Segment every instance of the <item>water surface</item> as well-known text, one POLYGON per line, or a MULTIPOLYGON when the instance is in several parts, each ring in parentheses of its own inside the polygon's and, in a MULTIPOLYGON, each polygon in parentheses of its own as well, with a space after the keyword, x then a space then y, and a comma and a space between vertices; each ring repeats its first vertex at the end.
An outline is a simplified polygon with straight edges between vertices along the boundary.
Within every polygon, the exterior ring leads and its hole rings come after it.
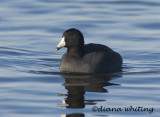
POLYGON ((109 1, 101 0, 30 0, 0 0, 0 74, 0 116, 3 117, 57 117, 69 117, 73 116, 78 117, 99 117, 103 116, 112 117, 133 117, 137 116, 146 117, 159 117, 160 109, 160 96, 159 92, 160 88, 160 50, 159 46, 160 40, 160 1, 156 0, 107 0, 109 1), (108 46, 121 54, 124 60, 123 71, 118 73, 110 74, 85 75, 61 74, 59 72, 59 65, 61 60, 61 56, 65 53, 66 49, 61 49, 60 51, 56 51, 55 49, 60 40, 62 34, 66 29, 73 28, 71 27, 78 28, 84 35, 86 43, 100 43, 108 46), (143 108, 142 111, 134 112, 136 111, 127 112, 123 110, 121 111, 106 111, 110 108, 123 109, 128 107, 139 108, 143 108), (99 112, 92 109, 99 108, 99 112), (147 112, 144 108, 150 109, 147 112), (102 107, 104 111, 100 112, 102 107), (152 108, 154 109, 152 113, 152 108))

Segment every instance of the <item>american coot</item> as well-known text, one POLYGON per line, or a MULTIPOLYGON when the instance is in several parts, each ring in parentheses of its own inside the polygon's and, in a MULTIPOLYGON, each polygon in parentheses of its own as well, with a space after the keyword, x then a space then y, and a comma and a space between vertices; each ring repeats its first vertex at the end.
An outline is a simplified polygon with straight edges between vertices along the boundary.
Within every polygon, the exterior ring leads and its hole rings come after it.
POLYGON ((63 55, 60 67, 60 72, 82 73, 109 73, 113 72, 120 71, 122 67, 122 58, 119 53, 118 53, 114 51, 108 47, 104 45, 98 44, 94 44, 92 43, 88 44, 84 44, 84 39, 82 33, 78 30, 74 28, 72 28, 65 31, 62 36, 62 39, 58 45, 56 49, 57 50, 58 50, 63 47, 67 47, 67 52, 63 55))

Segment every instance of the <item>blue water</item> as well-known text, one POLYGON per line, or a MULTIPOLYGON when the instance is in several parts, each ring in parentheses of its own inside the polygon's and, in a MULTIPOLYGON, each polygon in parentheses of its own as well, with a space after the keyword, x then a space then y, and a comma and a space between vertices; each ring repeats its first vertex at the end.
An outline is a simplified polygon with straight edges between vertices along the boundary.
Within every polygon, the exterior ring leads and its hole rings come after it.
POLYGON ((103 116, 108 117, 159 117, 160 111, 160 45, 160 0, 73 0, 0 0, 0 117, 72 117, 99 117, 103 116), (56 51, 55 49, 61 38, 62 33, 67 29, 72 28, 73 27, 79 29, 84 35, 86 43, 100 43, 108 46, 122 55, 124 62, 122 72, 112 74, 82 75, 68 75, 59 73, 59 66, 62 56, 67 49, 63 49, 56 51), (136 112, 132 109, 129 113, 123 109, 133 107, 134 109, 139 107, 143 109, 136 112), (148 111, 144 111, 144 107, 149 109, 148 111), (117 110, 109 111, 113 108, 117 110), (118 111, 117 109, 122 109, 122 111, 118 111), (100 110, 95 110, 97 108, 100 110))

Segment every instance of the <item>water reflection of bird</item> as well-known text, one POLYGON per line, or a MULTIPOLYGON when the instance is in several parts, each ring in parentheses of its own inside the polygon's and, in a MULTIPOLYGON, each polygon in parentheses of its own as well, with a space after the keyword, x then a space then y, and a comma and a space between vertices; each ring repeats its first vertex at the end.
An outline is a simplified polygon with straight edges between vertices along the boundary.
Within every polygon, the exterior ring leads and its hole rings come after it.
POLYGON ((106 101, 104 100, 97 99, 91 100, 85 100, 84 94, 86 93, 84 92, 98 92, 103 93, 108 92, 106 88, 103 88, 106 86, 117 85, 119 84, 114 84, 109 82, 113 77, 114 76, 104 75, 91 75, 73 74, 64 74, 62 75, 65 79, 65 83, 63 85, 68 91, 66 97, 67 95, 67 98, 63 100, 63 104, 61 105, 59 105, 59 107, 64 108, 84 108, 86 104, 87 105, 93 105, 97 103, 99 101, 106 101), (64 105, 65 104, 67 105, 64 105))
POLYGON ((63 115, 60 117, 84 117, 86 116, 82 113, 75 113, 71 114, 63 115))

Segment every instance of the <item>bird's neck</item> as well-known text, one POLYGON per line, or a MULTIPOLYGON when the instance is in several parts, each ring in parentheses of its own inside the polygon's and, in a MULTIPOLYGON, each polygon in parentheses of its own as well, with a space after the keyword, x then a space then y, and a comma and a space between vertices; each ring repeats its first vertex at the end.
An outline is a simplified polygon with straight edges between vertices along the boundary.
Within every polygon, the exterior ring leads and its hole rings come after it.
POLYGON ((75 47, 71 47, 73 48, 68 48, 67 51, 67 56, 69 56, 73 58, 81 58, 84 54, 84 47, 79 47, 81 48, 75 47))

